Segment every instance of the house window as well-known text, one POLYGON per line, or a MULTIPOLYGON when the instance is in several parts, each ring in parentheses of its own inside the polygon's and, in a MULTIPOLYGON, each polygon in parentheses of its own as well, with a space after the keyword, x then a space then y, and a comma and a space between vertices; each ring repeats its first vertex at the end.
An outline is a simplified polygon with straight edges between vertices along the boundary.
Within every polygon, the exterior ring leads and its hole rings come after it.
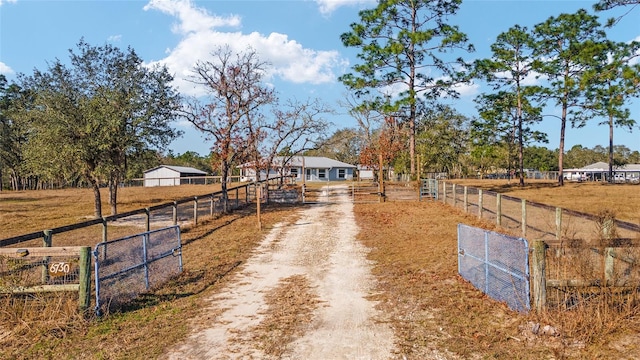
POLYGON ((290 171, 290 175, 296 178, 298 177, 298 168, 291 168, 290 171))
POLYGON ((341 179, 345 179, 346 175, 346 170, 344 169, 338 169, 338 178, 341 179))
POLYGON ((321 179, 325 179, 326 177, 326 169, 318 169, 318 178, 321 179))

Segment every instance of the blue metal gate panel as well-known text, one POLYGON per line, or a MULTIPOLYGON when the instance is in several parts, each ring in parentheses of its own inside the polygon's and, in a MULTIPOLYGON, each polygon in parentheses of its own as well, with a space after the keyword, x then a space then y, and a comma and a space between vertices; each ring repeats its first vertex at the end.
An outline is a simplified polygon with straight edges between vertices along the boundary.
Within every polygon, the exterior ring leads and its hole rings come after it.
POLYGON ((530 310, 529 258, 528 244, 525 239, 513 237, 465 225, 458 224, 458 273, 477 288, 496 300, 504 302, 512 309, 525 312, 530 310))

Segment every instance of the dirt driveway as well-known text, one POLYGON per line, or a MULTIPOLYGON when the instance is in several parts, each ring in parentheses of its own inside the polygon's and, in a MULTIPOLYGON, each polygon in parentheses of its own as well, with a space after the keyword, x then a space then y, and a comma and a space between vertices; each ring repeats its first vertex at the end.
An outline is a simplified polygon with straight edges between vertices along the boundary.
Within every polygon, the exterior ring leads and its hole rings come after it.
POLYGON ((243 268, 218 295, 210 299, 210 306, 203 315, 204 319, 184 344, 178 344, 165 358, 172 359, 380 359, 391 358, 394 345, 393 333, 376 309, 374 302, 367 300, 374 286, 369 264, 366 258, 366 248, 356 241, 358 229, 354 219, 353 206, 348 200, 348 188, 344 186, 332 186, 326 188, 317 204, 300 210, 300 217, 293 223, 284 222, 275 226, 243 268), (272 297, 277 289, 285 290, 278 293, 277 298, 291 297, 294 293, 303 294, 310 306, 298 307, 298 314, 289 314, 273 307, 280 301, 272 297), (283 350, 276 354, 269 351, 263 340, 279 323, 295 318, 292 331, 285 332, 293 335, 272 338, 271 342, 283 350), (333 203, 326 203, 329 197, 333 203))

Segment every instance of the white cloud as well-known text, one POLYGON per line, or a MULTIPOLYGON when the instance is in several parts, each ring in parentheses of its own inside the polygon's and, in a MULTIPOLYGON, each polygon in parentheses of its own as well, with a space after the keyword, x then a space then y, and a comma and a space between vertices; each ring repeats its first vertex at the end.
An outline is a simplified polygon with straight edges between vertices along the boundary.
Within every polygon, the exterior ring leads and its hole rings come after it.
POLYGON ((122 35, 112 35, 107 38, 107 41, 112 42, 120 42, 122 38, 122 35))
POLYGON ((0 62, 0 74, 14 74, 14 71, 9 66, 2 62, 0 62))
POLYGON ((319 7, 320 12, 325 15, 329 15, 338 8, 344 6, 349 6, 361 4, 374 4, 377 2, 374 0, 315 0, 319 7))
POLYGON ((222 17, 209 14, 206 9, 198 8, 194 7, 190 0, 151 0, 144 8, 144 10, 157 10, 177 18, 179 22, 173 26, 172 31, 175 33, 185 35, 191 33, 196 33, 209 30, 213 28, 228 26, 231 27, 238 27, 242 21, 239 16, 233 15, 226 17, 222 17))
POLYGON ((1 6, 5 3, 16 3, 17 0, 0 0, 0 6, 1 6))
MULTIPOLYGON (((526 86, 530 86, 539 85, 541 84, 540 77, 541 77, 539 73, 533 71, 529 71, 525 78, 521 80, 521 85, 526 86)), ((507 79, 512 79, 512 75, 511 72, 505 71, 504 72, 500 72, 495 74, 496 78, 507 79)))
POLYGON ((233 16, 224 18, 209 14, 205 9, 195 8, 189 0, 175 0, 171 1, 151 0, 144 8, 148 10, 158 10, 175 17, 177 22, 172 29, 183 36, 174 48, 168 50, 166 58, 153 62, 157 64, 166 65, 175 77, 176 86, 184 93, 192 95, 201 95, 202 91, 186 79, 192 74, 193 67, 198 60, 207 60, 215 49, 220 46, 228 46, 237 53, 251 48, 257 52, 261 61, 271 64, 267 72, 267 80, 271 80, 275 77, 294 83, 310 83, 315 84, 332 82, 336 80, 335 72, 348 66, 347 60, 342 58, 337 51, 322 51, 306 48, 301 44, 288 38, 287 34, 272 33, 267 36, 256 32, 245 34, 241 32, 225 32, 218 30, 219 27, 228 26, 240 27, 240 18, 233 16))
POLYGON ((473 82, 469 83, 462 83, 454 85, 453 88, 459 93, 461 97, 472 97, 478 94, 479 93, 480 85, 473 82))

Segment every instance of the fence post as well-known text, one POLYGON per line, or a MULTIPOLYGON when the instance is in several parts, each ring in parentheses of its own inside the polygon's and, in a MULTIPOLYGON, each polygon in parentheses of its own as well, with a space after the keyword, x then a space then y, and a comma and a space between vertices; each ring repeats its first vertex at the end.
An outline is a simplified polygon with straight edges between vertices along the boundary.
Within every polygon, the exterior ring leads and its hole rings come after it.
POLYGON ((480 189, 478 191, 478 216, 481 220, 482 217, 483 209, 483 191, 484 190, 480 189))
POLYGON ((501 194, 499 193, 497 194, 496 195, 496 224, 499 226, 501 226, 501 219, 502 215, 501 204, 501 194))
POLYGON ((177 225, 177 210, 178 204, 177 206, 177 201, 174 201, 173 204, 173 216, 172 214, 173 220, 173 224, 174 226, 177 225))
POLYGON ((260 187, 256 187, 256 200, 257 214, 258 230, 261 231, 262 231, 261 215, 261 189, 260 187))
POLYGON ((79 260, 79 310, 84 311, 88 309, 90 304, 91 286, 91 247, 83 247, 80 249, 79 260))
POLYGON ((443 186, 443 195, 442 199, 444 204, 446 204, 446 182, 444 181, 442 182, 443 186))
POLYGON ((604 286, 613 286, 614 274, 614 259, 615 253, 613 248, 608 247, 604 249, 603 258, 604 256, 604 286))
POLYGON ((546 251, 546 245, 544 241, 538 240, 533 242, 533 250, 532 257, 533 267, 532 271, 533 279, 533 298, 534 308, 538 311, 542 311, 546 306, 546 261, 545 257, 546 251))
POLYGON ((455 209, 457 202, 457 198, 456 183, 452 184, 452 188, 453 202, 453 206, 455 209))
POLYGON ((558 207, 556 209, 555 219, 556 227, 556 240, 561 240, 562 220, 562 208, 558 207))
POLYGON ((236 208, 239 208, 239 188, 236 187, 236 195, 235 193, 236 201, 236 208))
POLYGON ((106 242, 108 238, 107 235, 107 228, 108 224, 107 219, 108 218, 104 217, 102 219, 103 232, 102 230, 102 242, 106 242))
POLYGON ((150 230, 150 208, 148 207, 145 208, 146 218, 146 232, 149 232, 150 230))
POLYGON ((194 220, 193 221, 193 226, 196 227, 198 222, 198 197, 194 197, 193 210, 193 216, 194 220))
MULTIPOLYGON (((49 279, 48 264, 49 266, 50 257, 46 256, 44 258, 43 256, 42 274, 41 279, 43 284, 44 284, 48 283, 49 279)), ((51 247, 52 245, 52 230, 44 230, 43 233, 43 247, 51 247)))
POLYGON ((210 196, 210 216, 213 217, 214 213, 214 205, 215 199, 214 201, 214 196, 212 193, 210 196))
POLYGON ((468 211, 468 187, 466 186, 464 186, 464 196, 463 194, 464 201, 464 212, 467 213, 468 211))
POLYGON ((522 216, 521 214, 522 233, 522 237, 525 238, 526 237, 527 221, 526 205, 526 201, 525 199, 521 199, 521 210, 522 216))

